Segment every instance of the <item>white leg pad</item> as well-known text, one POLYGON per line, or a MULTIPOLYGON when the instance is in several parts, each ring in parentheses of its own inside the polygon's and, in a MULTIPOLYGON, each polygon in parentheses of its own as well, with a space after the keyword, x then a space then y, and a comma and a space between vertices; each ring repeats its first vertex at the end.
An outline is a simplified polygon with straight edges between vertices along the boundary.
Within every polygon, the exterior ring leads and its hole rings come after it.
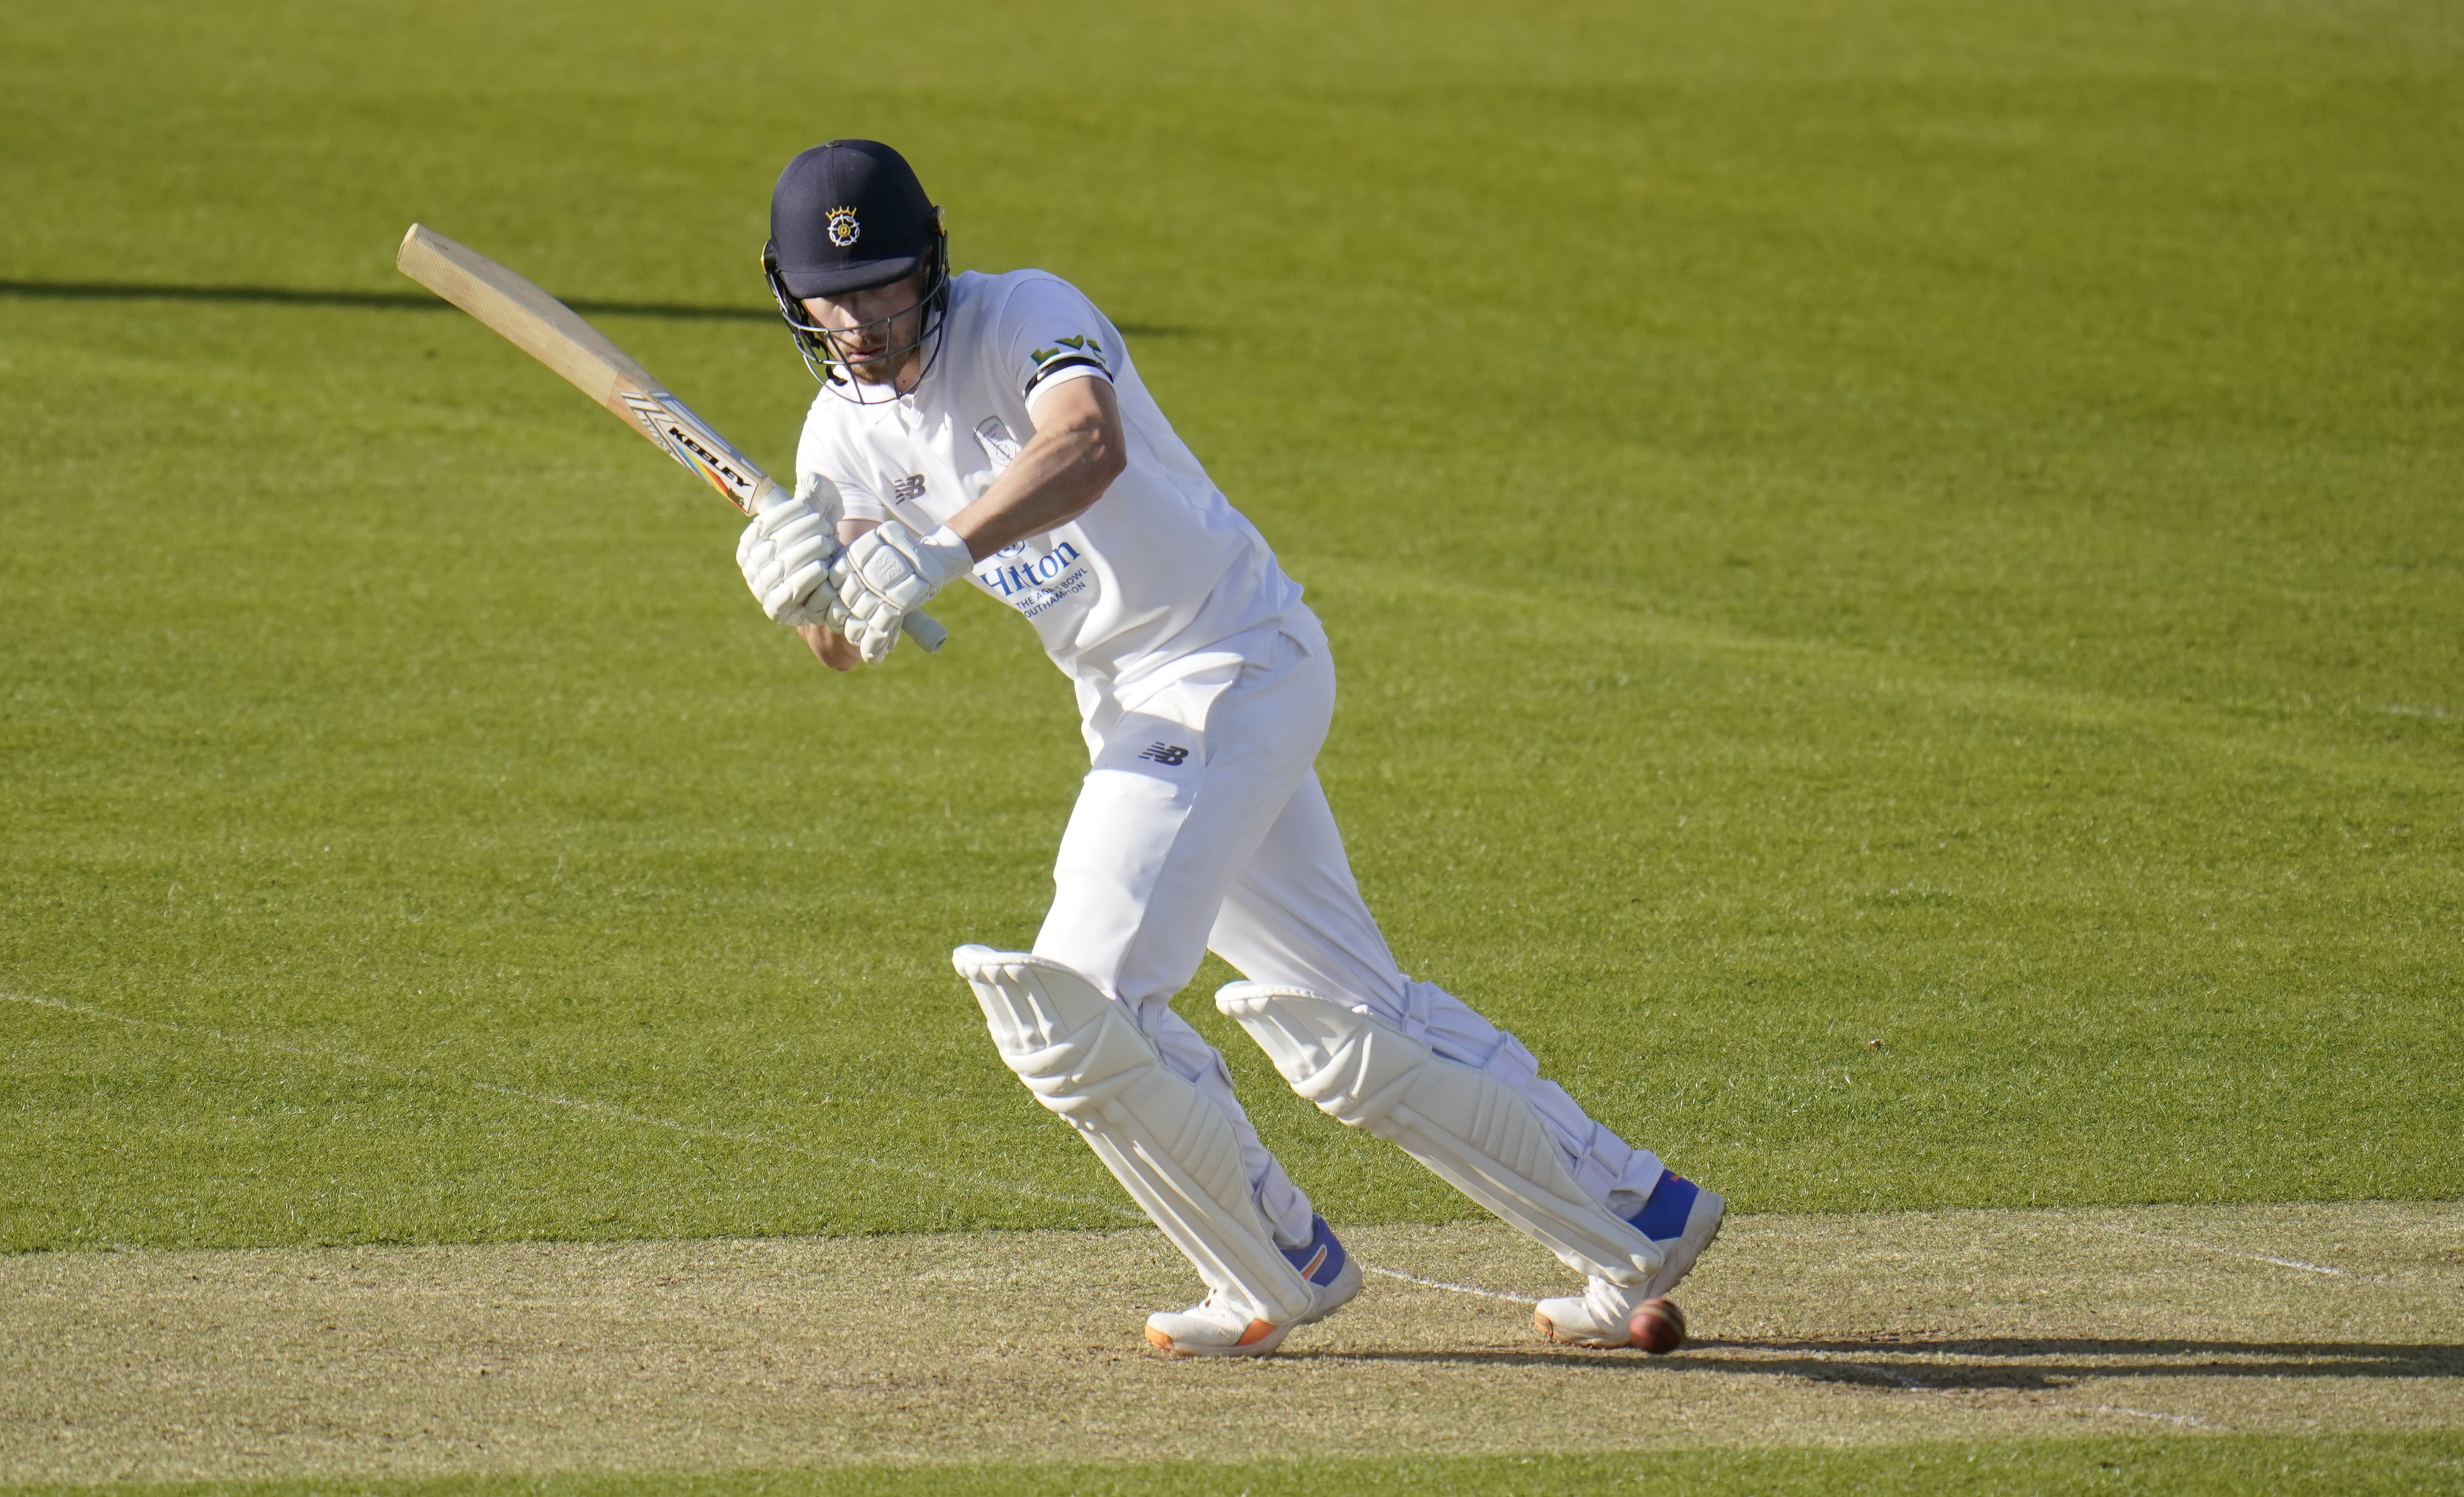
POLYGON ((1255 1317, 1281 1327, 1300 1321, 1315 1307, 1314 1292, 1277 1247, 1253 1196, 1231 1119, 1196 1086, 1169 1068, 1125 1009, 1070 968, 1028 955, 969 944, 953 953, 954 965, 974 990, 1001 1058, 1042 1103, 1075 1127, 1125 1189, 1193 1265, 1211 1289, 1244 1304, 1255 1317))
POLYGON ((1489 1075, 1438 1056, 1429 1046, 1375 1016, 1301 989, 1238 981, 1220 990, 1217 1006, 1243 1025, 1297 1092, 1338 1120, 1394 1143, 1477 1202, 1548 1247, 1573 1270, 1623 1287, 1639 1288, 1659 1270, 1662 1253, 1639 1229, 1611 1214, 1574 1178, 1544 1117, 1521 1091, 1489 1075))

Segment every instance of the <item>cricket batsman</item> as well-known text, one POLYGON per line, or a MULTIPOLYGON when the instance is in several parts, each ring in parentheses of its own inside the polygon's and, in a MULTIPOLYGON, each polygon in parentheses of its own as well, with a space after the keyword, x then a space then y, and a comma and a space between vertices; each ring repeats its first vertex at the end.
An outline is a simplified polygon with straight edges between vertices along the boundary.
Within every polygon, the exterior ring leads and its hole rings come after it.
POLYGON ((1205 1282, 1200 1303, 1148 1318, 1147 1339, 1173 1354, 1264 1355, 1357 1293, 1362 1269, 1253 1131, 1220 1056, 1170 1005, 1210 948, 1246 977, 1216 996, 1301 1095, 1342 1122, 1389 1140, 1586 1277, 1583 1293, 1539 1302, 1536 1327, 1555 1341, 1624 1347, 1634 1311, 1673 1289, 1719 1230, 1725 1202, 1591 1119, 1518 1042, 1446 991, 1401 972, 1357 888, 1312 762, 1330 727, 1336 679, 1327 635, 1260 533, 1219 491, 1147 392, 1119 331, 1074 287, 1044 271, 951 275, 944 221, 904 158, 883 143, 844 139, 799 154, 778 179, 763 268, 798 347, 822 386, 803 426, 795 489, 750 522, 737 557, 761 608, 840 671, 882 661, 909 614, 961 581, 1021 613, 1074 689, 1090 763, 1055 858, 1053 901, 1030 953, 960 946, 953 961, 979 1000, 1001 1057, 1044 1105, 1068 1121, 1205 1282))

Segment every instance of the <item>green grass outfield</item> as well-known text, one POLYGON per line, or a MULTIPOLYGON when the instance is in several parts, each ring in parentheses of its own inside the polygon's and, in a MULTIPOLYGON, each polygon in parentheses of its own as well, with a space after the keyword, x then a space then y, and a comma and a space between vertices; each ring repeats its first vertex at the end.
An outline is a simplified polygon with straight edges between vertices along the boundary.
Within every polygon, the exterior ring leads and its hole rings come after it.
MULTIPOLYGON (((1514 1027, 1588 1107, 1751 1210, 2464 1197, 2464 269, 2463 21, 2426 3, 1522 5, 957 6, 869 14, 773 4, 92 4, 11 9, 0 40, 0 1250, 893 1231, 1117 1223, 1116 1188, 996 1062, 946 950, 1029 938, 1082 757, 1066 688, 1002 609, 950 598, 951 649, 836 680, 757 615, 733 569, 731 512, 547 373, 392 272, 392 245, 416 217, 567 295, 754 453, 783 468, 810 383, 765 310, 754 262, 778 165, 833 134, 897 142, 949 209, 962 264, 1056 270, 1106 306, 1168 411, 1329 621, 1347 685, 1322 768, 1363 884, 1405 963, 1514 1027)), ((1469 1209, 1401 1158, 1306 1110, 1209 1004, 1213 964, 1182 1008, 1225 1048, 1264 1134, 1338 1222, 1440 1220, 1469 1209)))
POLYGON ((2300 1494, 2404 1494, 2454 1489, 2464 1469, 2464 1439, 2447 1435, 2369 1439, 2205 1438, 2188 1441, 2113 1440, 1903 1445, 1853 1450, 1721 1451, 1596 1457, 1197 1464, 1131 1470, 1112 1466, 1002 1467, 943 1466, 905 1470, 735 1472, 705 1476, 568 1475, 521 1480, 481 1478, 428 1482, 212 1483, 77 1487, 0 1487, 10 1497, 1158 1497, 1223 1493, 1324 1497, 1409 1491, 1549 1497, 1625 1489, 1832 1493, 1924 1490, 1954 1494, 2103 1492, 2300 1494))

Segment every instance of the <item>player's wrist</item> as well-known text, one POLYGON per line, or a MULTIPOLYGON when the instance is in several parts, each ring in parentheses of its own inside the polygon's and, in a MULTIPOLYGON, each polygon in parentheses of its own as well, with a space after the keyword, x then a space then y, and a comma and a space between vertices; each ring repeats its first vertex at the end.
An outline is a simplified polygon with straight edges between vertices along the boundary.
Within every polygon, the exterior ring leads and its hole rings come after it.
POLYGON ((936 591, 952 580, 972 570, 975 559, 970 544, 950 526, 945 524, 930 534, 918 538, 916 543, 917 560, 927 582, 936 591))

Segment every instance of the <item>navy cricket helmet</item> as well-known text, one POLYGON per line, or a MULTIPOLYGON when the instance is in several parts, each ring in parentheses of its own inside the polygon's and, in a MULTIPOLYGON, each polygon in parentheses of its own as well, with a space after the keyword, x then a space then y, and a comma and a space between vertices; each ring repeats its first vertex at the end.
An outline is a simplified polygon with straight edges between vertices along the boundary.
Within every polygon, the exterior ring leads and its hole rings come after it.
MULTIPOLYGON (((763 252, 763 272, 803 357, 821 382, 851 395, 853 383, 831 342, 833 335, 814 322, 803 303, 805 298, 833 297, 886 285, 921 271, 920 318, 912 337, 880 356, 893 362, 928 340, 936 340, 948 306, 949 268, 943 215, 931 202, 913 169, 899 152, 878 142, 839 139, 802 152, 785 166, 773 192, 770 238, 763 252)), ((837 336, 843 341, 869 333, 873 323, 837 336)), ((888 325, 911 308, 877 320, 888 325)))

